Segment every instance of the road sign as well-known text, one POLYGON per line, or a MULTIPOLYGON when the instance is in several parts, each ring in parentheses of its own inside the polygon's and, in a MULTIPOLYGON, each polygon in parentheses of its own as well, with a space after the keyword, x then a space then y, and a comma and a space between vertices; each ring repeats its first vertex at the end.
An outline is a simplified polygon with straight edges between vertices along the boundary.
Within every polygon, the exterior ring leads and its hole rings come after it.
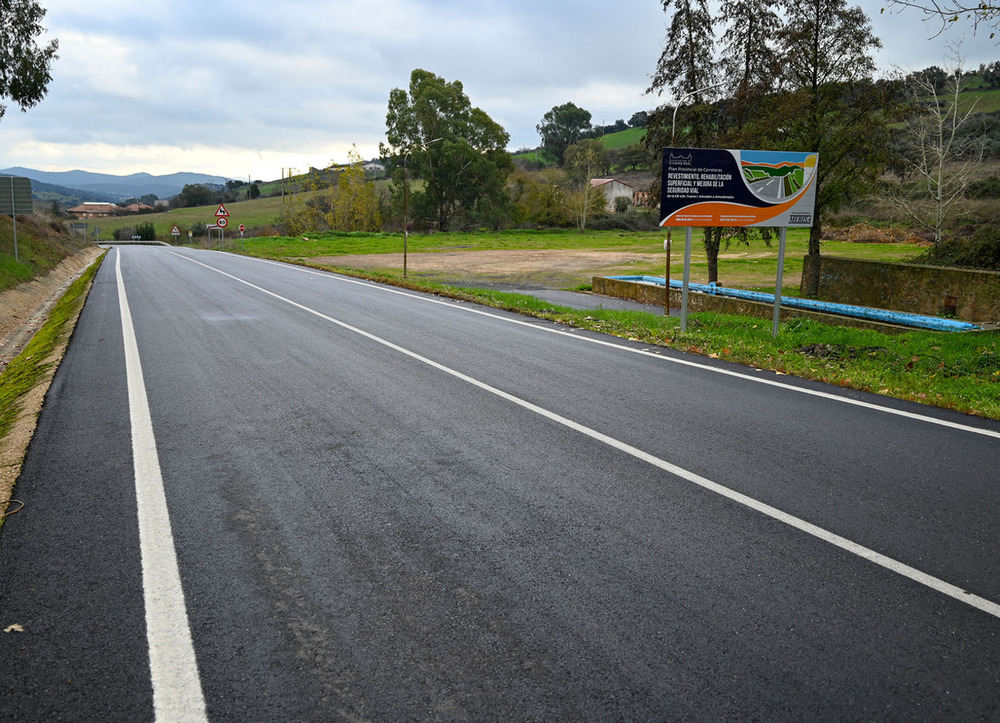
POLYGON ((0 182, 0 215, 29 215, 33 213, 31 180, 27 178, 21 177, 9 177, 0 182))
POLYGON ((179 228, 175 225, 172 230, 171 233, 173 235, 178 235, 181 233, 180 232, 179 228))
POLYGON ((245 232, 245 226, 244 224, 240 224, 239 226, 239 230, 241 233, 245 232))
POLYGON ((228 219, 224 216, 220 216, 217 220, 217 224, 219 228, 225 228, 228 224, 228 219))
POLYGON ((216 217, 228 217, 230 212, 225 208, 224 204, 220 204, 216 212, 216 217))

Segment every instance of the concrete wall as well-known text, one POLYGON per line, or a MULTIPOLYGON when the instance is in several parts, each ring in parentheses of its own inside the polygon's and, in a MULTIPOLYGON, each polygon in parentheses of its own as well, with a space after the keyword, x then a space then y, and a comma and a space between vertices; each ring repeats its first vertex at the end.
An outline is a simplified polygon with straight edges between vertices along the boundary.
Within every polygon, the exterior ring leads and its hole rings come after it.
MULTIPOLYGON (((600 277, 592 277, 592 291, 597 294, 626 299, 658 306, 662 309, 664 302, 664 287, 656 284, 600 277)), ((773 321, 773 305, 750 301, 690 292, 688 308, 690 312, 713 311, 744 315, 773 321)), ((834 325, 864 328, 897 333, 907 330, 904 328, 867 320, 827 314, 808 310, 781 307, 780 320, 803 317, 834 325)), ((679 309, 682 301, 682 290, 671 288, 671 308, 679 309)))
MULTIPOLYGON (((818 296, 820 300, 935 316, 949 313, 962 320, 974 322, 1000 322, 1000 272, 982 271, 911 264, 885 263, 821 256, 818 296)), ((807 276, 812 257, 806 256, 802 279, 807 276)))

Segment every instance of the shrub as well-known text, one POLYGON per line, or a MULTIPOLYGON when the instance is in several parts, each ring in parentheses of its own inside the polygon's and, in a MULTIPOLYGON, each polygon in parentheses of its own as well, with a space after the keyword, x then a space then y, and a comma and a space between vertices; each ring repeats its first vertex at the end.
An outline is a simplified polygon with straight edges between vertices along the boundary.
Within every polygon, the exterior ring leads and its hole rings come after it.
POLYGON ((1000 198, 1000 178, 994 175, 972 182, 968 188, 968 195, 973 198, 1000 198))
POLYGON ((947 239, 915 259, 916 263, 945 266, 952 266, 984 270, 1000 271, 1000 228, 990 225, 981 226, 969 239, 947 239))
POLYGON ((658 226, 652 214, 634 212, 636 213, 618 213, 596 217, 587 223, 588 228, 594 230, 654 231, 658 226))
POLYGON ((150 221, 137 224, 135 228, 135 235, 140 236, 142 240, 156 240, 156 233, 154 224, 150 221))

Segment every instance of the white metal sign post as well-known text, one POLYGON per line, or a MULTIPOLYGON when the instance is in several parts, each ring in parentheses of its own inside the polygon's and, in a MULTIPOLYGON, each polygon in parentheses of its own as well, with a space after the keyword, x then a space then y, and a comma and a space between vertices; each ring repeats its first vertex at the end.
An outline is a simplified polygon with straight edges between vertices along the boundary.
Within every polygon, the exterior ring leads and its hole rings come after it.
POLYGON ((220 250, 223 250, 224 236, 224 230, 228 223, 229 211, 225 208, 224 204, 220 204, 216 212, 217 226, 219 228, 220 250))
MULTIPOLYGON (((774 306, 773 335, 777 336, 786 235, 787 227, 812 227, 814 215, 818 153, 738 150, 666 148, 663 152, 661 191, 661 227, 686 227, 685 263, 681 315, 681 331, 686 332, 692 227, 737 227, 754 226, 779 228, 779 254, 774 306)), ((670 279, 665 279, 668 295, 670 279)))

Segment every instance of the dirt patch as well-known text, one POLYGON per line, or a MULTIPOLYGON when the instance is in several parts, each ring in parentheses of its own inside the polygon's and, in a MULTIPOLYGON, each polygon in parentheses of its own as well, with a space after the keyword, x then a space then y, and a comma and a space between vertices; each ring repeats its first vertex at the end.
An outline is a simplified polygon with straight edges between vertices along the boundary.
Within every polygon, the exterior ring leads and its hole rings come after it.
MULTIPOLYGON (((462 281, 474 284, 516 285, 525 288, 565 288, 590 283, 593 276, 653 273, 658 267, 662 276, 663 254, 603 251, 537 250, 447 250, 438 252, 410 253, 407 259, 408 274, 415 275, 444 283, 462 281)), ((399 270, 403 265, 403 255, 399 254, 355 255, 313 258, 308 260, 314 263, 373 271, 388 269, 399 270)))
MULTIPOLYGON (((565 289, 591 283, 594 276, 610 276, 647 274, 662 277, 664 273, 664 253, 581 250, 464 250, 450 249, 438 252, 410 253, 407 260, 408 274, 444 283, 468 286, 489 286, 497 288, 548 289, 565 289)), ((318 264, 374 271, 402 269, 404 257, 400 254, 349 255, 302 259, 318 264)), ((774 287, 774 272, 748 268, 726 268, 724 264, 720 268, 720 282, 738 288, 774 287)), ((683 273, 683 244, 675 243, 671 256, 671 278, 680 279, 683 273)), ((720 259, 759 259, 777 255, 775 250, 734 252, 720 255, 720 259)), ((707 283, 707 269, 703 255, 693 260, 691 282, 707 283)), ((786 271, 783 281, 784 285, 799 284, 800 273, 786 271)))

